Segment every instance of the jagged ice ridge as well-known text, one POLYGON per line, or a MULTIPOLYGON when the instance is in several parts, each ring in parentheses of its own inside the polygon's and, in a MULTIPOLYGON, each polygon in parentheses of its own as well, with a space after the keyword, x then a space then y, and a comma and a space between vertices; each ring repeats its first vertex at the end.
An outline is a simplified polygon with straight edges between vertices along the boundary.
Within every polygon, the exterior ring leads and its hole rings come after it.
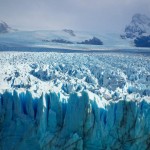
POLYGON ((31 150, 74 150, 72 149, 80 150, 84 149, 89 150, 105 149, 109 150, 114 149, 128 149, 132 150, 139 149, 145 150, 150 148, 149 133, 150 135, 150 96, 150 65, 149 67, 150 59, 144 55, 138 54, 120 54, 106 53, 94 54, 90 53, 82 54, 73 53, 69 54, 57 53, 21 53, 1 52, 0 63, 1 68, 0 73, 1 76, 0 83, 0 150, 22 150, 26 149, 31 150))

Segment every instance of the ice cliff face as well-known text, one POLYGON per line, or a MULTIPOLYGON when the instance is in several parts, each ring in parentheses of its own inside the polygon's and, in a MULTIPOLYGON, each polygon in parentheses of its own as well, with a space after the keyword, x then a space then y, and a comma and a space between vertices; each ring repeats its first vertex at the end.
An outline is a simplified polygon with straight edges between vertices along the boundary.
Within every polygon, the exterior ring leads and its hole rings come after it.
POLYGON ((70 95, 68 99, 64 99, 61 93, 44 93, 39 97, 33 98, 31 93, 28 91, 21 93, 14 91, 11 93, 7 91, 1 94, 0 103, 0 141, 0 150, 26 150, 24 149, 32 150, 39 150, 43 149, 46 150, 53 149, 58 150, 62 149, 67 150, 76 149, 80 150, 85 149, 89 150, 92 149, 128 149, 132 150, 141 149, 149 149, 150 147, 149 135, 150 131, 150 110, 149 106, 150 106, 148 98, 144 97, 140 100, 136 97, 132 98, 128 97, 122 97, 121 101, 112 102, 114 101, 109 102, 102 98, 87 92, 83 92, 80 94, 75 93, 70 95))
POLYGON ((1 52, 0 55, 0 115, 0 150, 74 150, 98 150, 96 149, 105 150, 146 150, 150 149, 150 140, 149 138, 150 132, 150 60, 148 52, 144 54, 112 53, 78 53, 63 53, 29 53, 1 52))
POLYGON ((132 19, 131 23, 127 26, 126 26, 125 30, 125 34, 124 36, 128 38, 133 38, 143 35, 150 35, 150 18, 145 15, 137 14, 135 14, 132 18, 132 19))

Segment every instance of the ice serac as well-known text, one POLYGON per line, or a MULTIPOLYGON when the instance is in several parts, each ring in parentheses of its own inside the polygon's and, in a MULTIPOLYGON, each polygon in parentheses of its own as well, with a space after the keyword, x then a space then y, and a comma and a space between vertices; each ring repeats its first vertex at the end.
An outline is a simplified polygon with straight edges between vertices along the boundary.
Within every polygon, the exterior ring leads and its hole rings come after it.
POLYGON ((150 132, 150 104, 149 97, 144 97, 140 100, 135 96, 131 94, 127 96, 123 96, 119 101, 106 100, 103 96, 98 96, 88 91, 84 91, 80 93, 73 93, 68 96, 70 97, 65 97, 60 93, 52 92, 48 93, 44 93, 39 97, 34 97, 30 91, 22 92, 13 91, 13 92, 6 91, 0 95, 0 150, 26 150, 24 149, 33 150, 71 150, 75 149, 80 150, 87 149, 85 150, 110 149, 118 149, 123 150, 127 149, 134 150, 141 149, 143 150, 150 149, 150 142, 149 138, 150 132))

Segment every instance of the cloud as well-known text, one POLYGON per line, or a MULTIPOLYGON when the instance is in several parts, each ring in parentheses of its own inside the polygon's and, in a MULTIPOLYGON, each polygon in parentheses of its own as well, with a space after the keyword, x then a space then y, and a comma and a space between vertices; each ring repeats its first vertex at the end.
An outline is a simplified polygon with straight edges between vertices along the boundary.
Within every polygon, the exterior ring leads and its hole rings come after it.
POLYGON ((150 15, 150 0, 126 0, 122 1, 118 0, 79 0, 25 0, 0 0, 0 19, 5 21, 14 26, 29 29, 53 29, 72 28, 78 30, 86 30, 102 32, 116 32, 117 30, 119 33, 130 20, 133 14, 140 13, 150 15))

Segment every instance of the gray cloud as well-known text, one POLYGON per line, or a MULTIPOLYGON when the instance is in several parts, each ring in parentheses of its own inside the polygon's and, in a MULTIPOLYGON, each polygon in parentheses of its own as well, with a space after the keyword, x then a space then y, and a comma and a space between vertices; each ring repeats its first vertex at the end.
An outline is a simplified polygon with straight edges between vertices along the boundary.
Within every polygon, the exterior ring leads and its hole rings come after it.
POLYGON ((5 21, 14 26, 26 29, 30 29, 34 30, 39 29, 56 29, 71 28, 77 30, 87 30, 99 32, 120 32, 124 27, 130 20, 133 14, 138 13, 149 15, 150 13, 150 0, 123 0, 125 1, 117 0, 0 0, 0 19, 5 21))

